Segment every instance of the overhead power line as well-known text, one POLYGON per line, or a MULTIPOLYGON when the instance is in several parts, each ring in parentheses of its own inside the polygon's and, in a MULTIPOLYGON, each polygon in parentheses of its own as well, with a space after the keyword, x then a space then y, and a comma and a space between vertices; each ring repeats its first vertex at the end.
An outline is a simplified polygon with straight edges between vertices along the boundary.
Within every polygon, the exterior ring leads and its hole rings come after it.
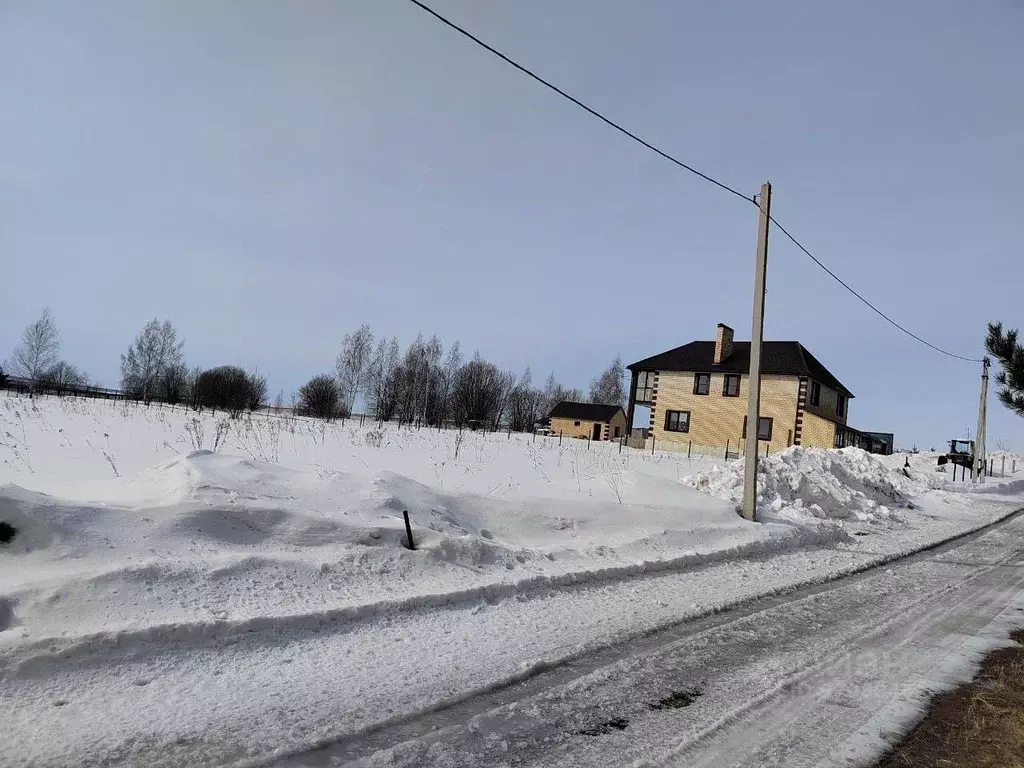
POLYGON ((817 258, 804 246, 783 226, 774 217, 769 215, 769 220, 807 256, 824 271, 864 304, 890 324, 907 335, 930 348, 952 358, 968 362, 979 363, 983 360, 965 357, 947 351, 931 343, 917 335, 895 321, 848 284, 834 272, 817 258))
POLYGON ((750 203, 752 198, 681 161, 615 122, 496 49, 471 33, 448 19, 418 0, 409 0, 415 5, 427 12, 444 24, 455 30, 526 75, 550 89, 616 130, 667 160, 710 183, 750 203))
MULTIPOLYGON (((604 123, 668 161, 748 203, 757 203, 754 199, 671 155, 609 118, 500 51, 419 0, 408 0, 413 4, 516 69, 569 101, 604 123)), ((958 360, 977 363, 983 361, 954 354, 929 342, 905 328, 875 306, 817 258, 772 216, 769 220, 809 258, 848 291, 891 325, 913 339, 942 354, 958 360)))

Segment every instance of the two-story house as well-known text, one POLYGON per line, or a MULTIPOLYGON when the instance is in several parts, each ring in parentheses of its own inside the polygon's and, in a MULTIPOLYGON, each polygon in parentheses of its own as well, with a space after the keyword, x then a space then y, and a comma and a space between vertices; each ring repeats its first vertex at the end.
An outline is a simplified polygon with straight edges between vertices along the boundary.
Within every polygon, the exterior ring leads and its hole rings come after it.
MULTIPOLYGON (((750 342, 735 342, 733 329, 719 323, 714 341, 696 341, 628 365, 632 375, 627 420, 633 426, 636 404, 650 407, 650 438, 657 446, 689 446, 704 452, 742 450, 746 428, 750 342)), ((762 347, 761 411, 757 431, 763 450, 775 451, 794 445, 826 448, 855 446, 879 453, 887 452, 885 442, 847 426, 849 403, 854 395, 798 341, 765 341, 762 347)))

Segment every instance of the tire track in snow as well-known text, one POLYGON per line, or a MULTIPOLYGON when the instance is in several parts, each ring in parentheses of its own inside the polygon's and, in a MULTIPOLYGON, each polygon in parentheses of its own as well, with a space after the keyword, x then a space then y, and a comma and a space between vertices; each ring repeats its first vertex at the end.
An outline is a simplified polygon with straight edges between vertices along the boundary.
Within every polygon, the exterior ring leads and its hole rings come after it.
MULTIPOLYGON (((637 649, 663 644, 665 626, 685 637, 698 625, 683 620, 704 614, 708 626, 762 610, 771 603, 791 603, 795 569, 815 569, 818 575, 803 582, 825 581, 834 572, 869 569, 865 556, 825 549, 650 576, 636 581, 551 590, 530 599, 456 606, 443 610, 386 616, 375 624, 364 622, 343 633, 311 629, 286 633, 285 642, 268 645, 259 632, 244 633, 233 643, 201 648, 168 645, 164 640, 135 647, 111 644, 95 656, 35 662, 30 675, 5 675, 2 686, 16 710, 6 725, 14 735, 42 727, 55 735, 50 740, 28 743, 11 735, 11 761, 42 766, 85 763, 101 754, 124 756, 106 764, 132 764, 175 765, 187 760, 196 765, 263 764, 269 754, 296 753, 317 745, 364 743, 375 736, 388 746, 403 725, 414 728, 461 711, 453 702, 472 708, 496 697, 519 695, 519 685, 542 691, 564 674, 570 680, 637 649), (768 591, 778 596, 753 601, 768 591), (707 616, 733 606, 732 613, 707 616), (55 698, 70 703, 54 708, 55 698)), ((983 534, 976 531, 950 538, 963 541, 983 534)), ((831 585, 819 585, 808 590, 829 592, 831 585)))
MULTIPOLYGON (((394 726, 272 764, 279 766, 350 765, 418 766, 422 765, 469 766, 500 762, 506 747, 514 745, 517 765, 695 765, 720 767, 742 765, 818 765, 799 758, 808 718, 828 703, 833 711, 855 710, 850 702, 828 702, 858 674, 856 650, 891 635, 896 639, 884 650, 889 669, 914 665, 935 678, 950 653, 970 640, 970 634, 952 642, 921 643, 919 635, 971 604, 978 619, 967 631, 982 631, 990 616, 1005 607, 1008 594, 1024 595, 1024 526, 1017 526, 1014 546, 993 560, 981 550, 978 563, 943 557, 1016 520, 1024 510, 1018 510, 1011 518, 904 560, 895 566, 907 575, 874 569, 754 605, 649 637, 540 674, 530 681, 394 726), (680 725, 678 715, 651 712, 649 705, 671 692, 718 674, 728 677, 731 667, 756 670, 739 686, 707 687, 687 715, 719 696, 725 699, 738 688, 758 692, 706 718, 700 727, 680 725), (634 722, 626 730, 598 738, 599 748, 577 734, 581 728, 615 718, 634 722), (785 727, 793 744, 780 750, 750 737, 749 717, 765 709, 764 725, 753 724, 760 738, 770 742, 785 727), (773 634, 799 639, 778 658, 771 659, 773 634), (609 743, 626 742, 619 763, 610 758, 609 743), (826 623, 817 623, 823 606, 847 611, 845 618, 826 612, 826 623), (788 633, 773 632, 773 621, 795 625, 788 633), (891 610, 872 616, 880 595, 891 610), (882 591, 862 589, 869 580, 882 584, 882 591), (780 711, 778 698, 796 698, 780 711), (638 732, 636 721, 655 720, 638 732), (731 649, 726 637, 747 650, 731 649), (762 654, 771 660, 760 664, 756 659, 762 654)), ((891 691, 886 691, 875 710, 893 709, 891 691)), ((898 708, 883 725, 893 729, 901 725, 898 708)), ((852 748, 836 758, 837 764, 865 750, 852 748)), ((866 733, 860 739, 881 743, 877 734, 866 733)), ((1023 606, 1015 618, 1024 623, 1023 606)))

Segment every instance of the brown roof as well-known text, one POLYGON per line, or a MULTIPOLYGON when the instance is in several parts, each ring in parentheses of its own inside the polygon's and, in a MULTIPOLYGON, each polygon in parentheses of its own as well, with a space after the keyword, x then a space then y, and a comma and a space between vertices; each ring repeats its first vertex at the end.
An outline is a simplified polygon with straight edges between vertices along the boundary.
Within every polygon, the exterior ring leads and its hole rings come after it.
MULTIPOLYGON (((715 341, 695 341, 690 343, 631 364, 627 368, 632 370, 685 371, 708 373, 720 372, 745 374, 749 373, 750 355, 750 342, 734 341, 731 354, 719 364, 714 364, 715 341)), ((855 397, 842 383, 799 342, 791 341, 764 341, 762 348, 762 374, 806 376, 838 391, 849 397, 855 397)))
POLYGON ((619 411, 624 412, 621 406, 600 404, 563 401, 557 404, 549 414, 547 418, 570 418, 576 420, 582 420, 604 422, 610 421, 619 411))

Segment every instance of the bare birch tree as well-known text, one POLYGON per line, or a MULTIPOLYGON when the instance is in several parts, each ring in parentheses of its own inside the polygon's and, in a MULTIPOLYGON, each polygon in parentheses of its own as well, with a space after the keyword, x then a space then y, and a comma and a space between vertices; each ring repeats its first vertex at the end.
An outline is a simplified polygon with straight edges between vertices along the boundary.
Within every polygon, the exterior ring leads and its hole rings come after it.
POLYGON ((127 352, 121 356, 122 389, 131 396, 148 401, 158 393, 159 383, 168 368, 182 364, 184 341, 178 341, 176 331, 168 319, 161 324, 155 317, 144 326, 127 352))
POLYGON ((336 372, 343 402, 347 407, 348 412, 351 412, 359 395, 364 394, 368 370, 373 358, 373 347, 374 335, 369 325, 364 323, 356 331, 345 336, 342 343, 342 348, 336 360, 336 372))
POLYGON ((12 373, 28 380, 30 387, 35 388, 44 374, 55 366, 59 361, 59 334, 51 311, 48 306, 43 311, 39 319, 27 326, 22 335, 21 341, 12 354, 12 373))
POLYGON ((68 391, 82 389, 88 385, 88 377, 75 366, 64 361, 60 361, 43 373, 38 380, 38 387, 55 390, 59 396, 68 391))
POLYGON ((541 412, 542 416, 547 416, 554 407, 554 406, 563 401, 574 402, 583 402, 583 392, 578 389, 570 389, 565 387, 557 381, 552 372, 547 379, 544 387, 541 393, 541 412))
POLYGON ((367 384, 367 401, 379 421, 389 421, 396 413, 398 406, 398 390, 397 373, 400 362, 400 348, 396 337, 382 338, 378 341, 372 362, 368 369, 367 384))
POLYGON ((599 404, 625 406, 626 402, 626 396, 625 379, 626 373, 619 355, 614 360, 602 374, 590 383, 590 403, 599 404))

